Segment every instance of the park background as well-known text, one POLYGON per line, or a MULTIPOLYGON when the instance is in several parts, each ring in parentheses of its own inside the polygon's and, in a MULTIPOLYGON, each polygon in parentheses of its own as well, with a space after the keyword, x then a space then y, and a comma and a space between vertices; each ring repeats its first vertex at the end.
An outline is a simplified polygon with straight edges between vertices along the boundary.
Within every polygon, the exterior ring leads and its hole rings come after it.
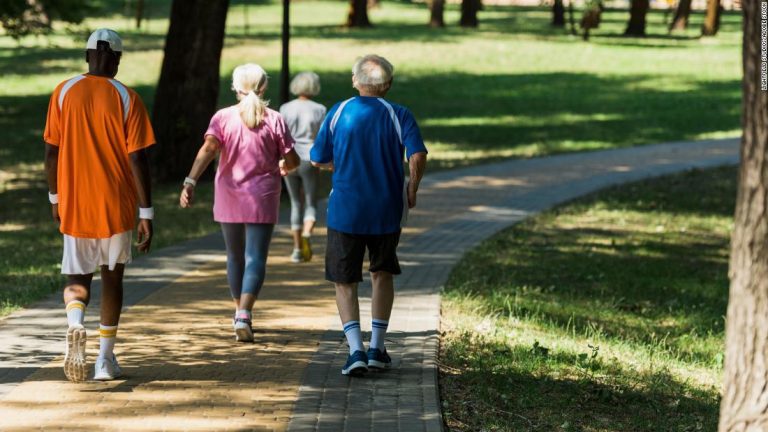
MULTIPOLYGON (((681 174, 604 191, 556 209, 500 233, 466 256, 454 272, 444 294, 441 346, 441 390, 445 423, 452 430, 587 430, 716 430, 722 369, 728 250, 736 186, 735 166, 681 174)), ((578 22, 593 2, 574 4, 577 33, 552 25, 552 6, 538 3, 484 4, 477 27, 459 27, 461 4, 445 5, 445 27, 430 27, 427 3, 382 0, 368 10, 372 28, 344 27, 349 5, 340 1, 292 1, 290 72, 313 70, 320 75, 323 89, 317 100, 327 106, 353 95, 350 68, 357 57, 375 51, 395 64, 395 82, 388 99, 408 107, 417 118, 430 151, 429 172, 495 161, 677 141, 732 137, 740 135, 741 87, 741 17, 738 3, 725 2, 717 35, 702 37, 706 3, 694 2, 687 29, 668 31, 677 4, 652 2, 643 37, 626 36, 629 3, 607 2, 599 25, 584 42, 578 22)), ((86 36, 97 27, 112 27, 123 36, 125 51, 117 78, 138 92, 152 112, 172 1, 145 1, 141 25, 137 28, 134 1, 96 1, 79 24, 54 20, 52 34, 0 37, 0 128, 0 314, 5 315, 59 289, 60 236, 51 221, 42 166, 42 133, 50 93, 59 82, 86 70, 83 53, 86 36)), ((271 1, 231 1, 227 15, 217 108, 235 103, 229 84, 232 68, 247 61, 261 64, 271 76, 268 98, 275 109, 279 104, 282 4, 271 1)), ((212 184, 201 186, 200 205, 182 215, 177 206, 180 179, 156 184, 153 197, 158 216, 155 249, 218 230, 210 211, 212 184)), ((187 143, 195 150, 202 139, 187 143)))

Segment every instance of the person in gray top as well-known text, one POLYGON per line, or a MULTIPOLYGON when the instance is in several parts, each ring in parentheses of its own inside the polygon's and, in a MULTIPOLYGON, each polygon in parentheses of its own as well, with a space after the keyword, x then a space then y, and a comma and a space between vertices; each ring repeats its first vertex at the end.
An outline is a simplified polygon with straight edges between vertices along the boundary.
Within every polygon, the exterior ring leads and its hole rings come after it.
POLYGON ((318 75, 312 72, 302 72, 295 76, 290 85, 290 90, 297 98, 281 106, 280 113, 284 118, 295 141, 295 149, 302 160, 298 169, 288 174, 285 178, 291 203, 291 227, 294 244, 291 261, 297 263, 311 260, 312 252, 310 239, 316 221, 318 168, 314 167, 310 162, 310 151, 317 133, 326 115, 326 108, 310 99, 320 93, 320 80, 318 75), (304 188, 304 215, 302 219, 300 187, 304 188))

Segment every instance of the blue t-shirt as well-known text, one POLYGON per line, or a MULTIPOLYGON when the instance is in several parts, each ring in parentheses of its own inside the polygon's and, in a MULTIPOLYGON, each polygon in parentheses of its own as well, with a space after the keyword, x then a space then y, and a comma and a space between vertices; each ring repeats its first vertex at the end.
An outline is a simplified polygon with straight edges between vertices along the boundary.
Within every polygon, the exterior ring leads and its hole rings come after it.
POLYGON ((382 98, 359 96, 334 105, 326 117, 316 137, 310 155, 311 161, 319 163, 333 162, 332 190, 329 199, 327 224, 329 228, 346 233, 376 235, 393 233, 400 230, 404 207, 404 179, 403 154, 409 159, 412 154, 427 151, 413 115, 404 107, 390 103, 382 98))

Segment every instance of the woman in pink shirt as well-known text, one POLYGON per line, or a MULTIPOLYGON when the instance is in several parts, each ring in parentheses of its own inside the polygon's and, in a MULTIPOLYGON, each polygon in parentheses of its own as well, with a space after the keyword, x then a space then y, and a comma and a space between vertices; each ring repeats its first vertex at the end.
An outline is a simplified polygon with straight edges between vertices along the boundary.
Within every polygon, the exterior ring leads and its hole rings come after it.
POLYGON ((281 175, 285 175, 301 162, 294 148, 294 142, 280 113, 266 107, 268 102, 262 99, 268 83, 267 74, 259 65, 246 64, 237 67, 233 73, 232 87, 239 100, 239 104, 219 110, 213 117, 205 134, 205 140, 184 183, 180 198, 180 206, 186 208, 192 204, 197 180, 216 156, 220 156, 215 179, 214 220, 221 224, 227 251, 227 276, 236 311, 233 325, 237 341, 253 341, 251 314, 254 303, 263 284, 268 250, 274 226, 278 219, 281 185, 281 175))

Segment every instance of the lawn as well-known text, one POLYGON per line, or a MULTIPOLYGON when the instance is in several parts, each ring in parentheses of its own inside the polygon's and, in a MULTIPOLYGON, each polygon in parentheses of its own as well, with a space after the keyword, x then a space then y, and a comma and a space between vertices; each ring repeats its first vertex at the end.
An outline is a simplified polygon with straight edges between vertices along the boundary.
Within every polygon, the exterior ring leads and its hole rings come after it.
MULTIPOLYGON (((550 26, 547 8, 488 7, 480 13, 481 26, 477 31, 457 28, 458 9, 450 4, 445 18, 451 27, 438 31, 424 26, 429 16, 424 4, 386 1, 370 13, 375 29, 351 30, 338 27, 345 17, 345 2, 301 1, 292 5, 293 35, 291 57, 293 71, 312 69, 320 74, 324 90, 318 100, 327 105, 352 95, 349 68, 357 56, 371 51, 387 56, 396 66, 396 83, 389 97, 413 110, 429 147, 432 170, 493 161, 501 157, 528 157, 564 152, 631 146, 665 141, 725 136, 738 134, 740 102, 740 15, 726 12, 721 33, 717 38, 698 39, 701 14, 693 14, 690 31, 674 36, 666 35, 661 11, 649 14, 649 36, 641 39, 619 37, 627 17, 627 11, 607 11, 603 25, 588 43, 550 26)), ((49 95, 57 83, 85 69, 82 44, 90 28, 110 26, 123 33, 126 49, 118 78, 138 91, 151 109, 160 66, 170 0, 148 2, 150 19, 142 30, 135 30, 130 19, 121 15, 123 1, 106 1, 104 16, 75 29, 58 26, 52 37, 28 37, 18 41, 0 35, 0 126, 5 131, 0 153, 0 316, 58 287, 57 263, 60 258, 60 240, 49 219, 42 170, 42 132, 49 95)), ((272 0, 248 8, 240 2, 232 2, 221 66, 220 107, 233 102, 228 76, 238 63, 260 62, 275 79, 279 76, 280 40, 280 5, 272 0)), ((194 211, 182 214, 175 207, 177 184, 156 187, 158 247, 217 230, 203 201, 194 211)), ((277 84, 274 80, 267 96, 277 102, 277 84)))
POLYGON ((699 170, 609 189, 570 203, 501 232, 466 255, 455 268, 445 289, 441 349, 441 388, 445 419, 452 430, 561 431, 716 431, 724 341, 724 321, 728 287, 727 270, 729 242, 736 191, 736 167, 699 170))

